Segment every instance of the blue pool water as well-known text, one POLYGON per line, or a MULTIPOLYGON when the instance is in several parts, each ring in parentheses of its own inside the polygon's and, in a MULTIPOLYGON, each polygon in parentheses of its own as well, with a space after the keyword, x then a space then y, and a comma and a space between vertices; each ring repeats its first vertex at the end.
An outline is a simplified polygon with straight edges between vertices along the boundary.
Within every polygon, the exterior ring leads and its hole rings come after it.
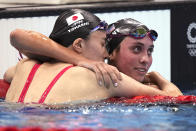
MULTIPOLYGON (((0 105, 0 126, 6 126, 27 127, 36 127, 38 126, 42 128, 63 128, 72 129, 84 127, 93 129, 110 128, 120 130, 135 129, 147 131, 161 131, 183 131, 181 130, 190 131, 196 131, 196 105, 192 103, 186 104, 136 104, 132 105, 122 104, 114 104, 101 102, 93 103, 86 105, 75 106, 65 105, 65 108, 57 109, 49 109, 45 107, 38 106, 34 106, 19 104, 7 103, 1 100, 0 105)), ((195 95, 196 91, 192 91, 187 93, 189 95, 195 95)))

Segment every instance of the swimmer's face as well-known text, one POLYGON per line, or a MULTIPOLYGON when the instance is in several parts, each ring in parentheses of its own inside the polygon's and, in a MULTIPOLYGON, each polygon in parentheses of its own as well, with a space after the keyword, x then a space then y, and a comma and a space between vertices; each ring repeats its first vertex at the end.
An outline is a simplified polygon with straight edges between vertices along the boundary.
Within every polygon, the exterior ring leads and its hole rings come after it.
POLYGON ((125 38, 120 44, 120 48, 114 50, 110 58, 112 60, 112 64, 118 68, 120 72, 122 72, 127 75, 130 76, 136 80, 142 82, 144 79, 144 77, 150 67, 152 63, 152 57, 153 47, 154 49, 153 41, 147 36, 141 39, 134 39, 134 38, 127 36, 129 37, 125 37, 125 38))
POLYGON ((96 32, 92 32, 89 36, 87 40, 85 40, 84 52, 83 50, 82 54, 83 56, 89 59, 97 61, 104 61, 105 58, 108 57, 108 54, 106 50, 106 41, 105 43, 106 37, 106 32, 104 31, 94 31, 96 32))

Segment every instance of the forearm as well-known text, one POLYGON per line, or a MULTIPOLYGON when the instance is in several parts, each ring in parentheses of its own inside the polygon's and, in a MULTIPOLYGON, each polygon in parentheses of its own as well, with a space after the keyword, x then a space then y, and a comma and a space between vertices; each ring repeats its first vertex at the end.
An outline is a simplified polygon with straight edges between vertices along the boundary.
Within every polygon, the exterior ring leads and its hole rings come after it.
POLYGON ((153 96, 154 95, 167 95, 166 92, 158 89, 141 83, 132 78, 127 76, 123 74, 121 74, 122 76, 122 80, 117 83, 119 83, 118 87, 113 89, 114 91, 114 96, 124 96, 131 97, 143 95, 153 96))
POLYGON ((37 57, 37 55, 50 57, 53 58, 57 59, 64 62, 67 62, 78 65, 78 61, 82 61, 81 60, 85 61, 87 59, 79 55, 73 51, 68 48, 66 48, 55 42, 44 35, 40 33, 32 31, 28 31, 20 29, 15 29, 17 30, 12 31, 10 35, 10 40, 12 45, 17 49, 26 55, 31 58, 36 57, 37 57))
POLYGON ((147 85, 141 83, 132 78, 127 76, 123 74, 120 75, 122 75, 122 79, 119 83, 119 85, 118 87, 113 89, 115 94, 113 95, 116 96, 127 96, 132 97, 141 95, 145 95, 152 96, 156 95, 173 96, 178 96, 183 94, 178 90, 178 88, 171 86, 170 89, 161 90, 147 85))

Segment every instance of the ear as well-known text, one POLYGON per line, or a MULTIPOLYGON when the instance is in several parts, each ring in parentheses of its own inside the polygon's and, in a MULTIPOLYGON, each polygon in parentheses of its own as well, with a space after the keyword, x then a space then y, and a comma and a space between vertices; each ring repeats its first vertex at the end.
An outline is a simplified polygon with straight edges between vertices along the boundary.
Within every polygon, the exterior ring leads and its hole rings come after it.
POLYGON ((83 46, 83 42, 84 42, 82 38, 78 38, 75 40, 74 41, 72 45, 74 50, 78 53, 82 53, 83 46))

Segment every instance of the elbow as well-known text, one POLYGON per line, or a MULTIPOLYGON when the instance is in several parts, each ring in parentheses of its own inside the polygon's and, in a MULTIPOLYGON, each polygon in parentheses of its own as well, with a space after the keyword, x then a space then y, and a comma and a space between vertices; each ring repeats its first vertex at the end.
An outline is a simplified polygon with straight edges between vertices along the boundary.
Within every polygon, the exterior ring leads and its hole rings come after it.
POLYGON ((14 67, 11 67, 8 69, 7 70, 4 74, 3 78, 6 82, 11 83, 12 80, 15 74, 16 68, 16 66, 12 66, 14 67))
POLYGON ((19 45, 17 43, 19 42, 17 42, 20 35, 22 31, 21 29, 17 29, 13 30, 10 34, 10 41, 11 45, 17 49, 19 48, 19 45))
POLYGON ((11 83, 12 79, 8 77, 7 73, 6 72, 3 77, 3 78, 6 82, 11 83))

